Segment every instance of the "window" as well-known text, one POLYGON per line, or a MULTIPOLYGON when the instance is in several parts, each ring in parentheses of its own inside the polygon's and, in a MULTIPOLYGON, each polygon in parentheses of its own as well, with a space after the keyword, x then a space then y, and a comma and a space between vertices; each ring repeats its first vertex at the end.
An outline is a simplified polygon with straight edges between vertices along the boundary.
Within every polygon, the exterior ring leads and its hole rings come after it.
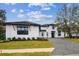
POLYGON ((61 31, 58 31, 58 36, 61 36, 61 31))
POLYGON ((44 36, 43 32, 42 31, 42 36, 44 36))
POLYGON ((47 38, 48 36, 48 31, 47 33, 47 38))
POLYGON ((17 34, 22 35, 28 35, 28 27, 26 26, 17 26, 17 34))

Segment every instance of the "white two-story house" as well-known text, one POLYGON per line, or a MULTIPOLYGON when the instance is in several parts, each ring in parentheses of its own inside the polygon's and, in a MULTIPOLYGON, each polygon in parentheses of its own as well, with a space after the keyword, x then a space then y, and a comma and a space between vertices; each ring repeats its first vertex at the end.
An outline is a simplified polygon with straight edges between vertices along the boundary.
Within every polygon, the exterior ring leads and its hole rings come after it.
POLYGON ((6 39, 9 38, 14 38, 12 37, 21 38, 34 38, 32 37, 37 38, 37 37, 48 38, 53 38, 60 37, 64 37, 64 33, 60 31, 58 31, 56 26, 54 25, 56 24, 47 24, 41 25, 36 23, 25 21, 19 21, 17 22, 6 22, 6 39))

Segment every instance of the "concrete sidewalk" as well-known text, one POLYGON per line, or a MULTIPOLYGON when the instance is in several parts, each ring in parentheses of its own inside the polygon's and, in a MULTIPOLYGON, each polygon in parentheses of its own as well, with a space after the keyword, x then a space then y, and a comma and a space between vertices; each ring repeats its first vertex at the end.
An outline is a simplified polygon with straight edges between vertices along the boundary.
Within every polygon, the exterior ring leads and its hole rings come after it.
POLYGON ((38 52, 51 52, 55 49, 53 48, 32 48, 28 49, 0 49, 0 53, 22 53, 29 52, 27 53, 31 52, 29 53, 38 52))

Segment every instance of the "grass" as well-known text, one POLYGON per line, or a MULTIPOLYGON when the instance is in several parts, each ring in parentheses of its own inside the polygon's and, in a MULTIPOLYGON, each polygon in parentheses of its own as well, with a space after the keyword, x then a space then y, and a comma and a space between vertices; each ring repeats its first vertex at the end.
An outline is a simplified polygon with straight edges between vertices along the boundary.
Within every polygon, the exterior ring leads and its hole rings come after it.
POLYGON ((77 43, 79 43, 79 38, 65 38, 65 40, 67 40, 77 43))
POLYGON ((50 48, 54 46, 48 41, 9 41, 11 42, 6 42, 0 43, 0 49, 17 49, 30 48, 50 48))
POLYGON ((4 53, 0 54, 0 56, 49 56, 50 52, 36 52, 32 53, 4 53))

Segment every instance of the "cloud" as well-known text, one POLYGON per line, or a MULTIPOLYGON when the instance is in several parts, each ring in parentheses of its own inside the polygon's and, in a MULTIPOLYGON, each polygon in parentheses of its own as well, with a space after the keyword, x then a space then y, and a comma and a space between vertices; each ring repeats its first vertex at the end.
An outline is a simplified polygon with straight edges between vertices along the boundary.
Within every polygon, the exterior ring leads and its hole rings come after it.
POLYGON ((17 3, 11 3, 11 5, 15 5, 17 3))
POLYGON ((16 9, 12 9, 11 12, 14 13, 16 12, 16 9))
POLYGON ((46 8, 42 8, 42 10, 50 10, 52 8, 48 7, 44 7, 46 8))
POLYGON ((17 3, 3 3, 6 5, 15 5, 17 3))
POLYGON ((45 3, 47 4, 43 4, 41 7, 42 10, 50 10, 52 8, 50 7, 55 7, 57 6, 51 3, 45 3))
MULTIPOLYGON (((20 13, 23 13, 24 11, 25 10, 21 9, 17 11, 20 13)), ((13 13, 17 12, 16 9, 12 9, 11 12, 13 13)))
POLYGON ((50 7, 55 7, 57 6, 52 3, 30 3, 29 2, 28 7, 37 6, 41 7, 41 10, 48 10, 52 8, 50 7))
POLYGON ((69 7, 73 4, 69 3, 68 2, 67 7, 69 7))
POLYGON ((20 14, 17 15, 18 18, 22 18, 26 15, 20 13, 20 14))
POLYGON ((37 6, 42 6, 44 4, 40 3, 30 3, 29 2, 28 7, 37 6))
POLYGON ((30 20, 31 18, 33 22, 33 20, 37 21, 41 21, 47 19, 52 19, 53 17, 53 15, 50 15, 44 14, 40 11, 30 11, 32 12, 28 12, 27 15, 30 20))
POLYGON ((25 11, 22 9, 20 9, 19 12, 22 13, 25 11))

